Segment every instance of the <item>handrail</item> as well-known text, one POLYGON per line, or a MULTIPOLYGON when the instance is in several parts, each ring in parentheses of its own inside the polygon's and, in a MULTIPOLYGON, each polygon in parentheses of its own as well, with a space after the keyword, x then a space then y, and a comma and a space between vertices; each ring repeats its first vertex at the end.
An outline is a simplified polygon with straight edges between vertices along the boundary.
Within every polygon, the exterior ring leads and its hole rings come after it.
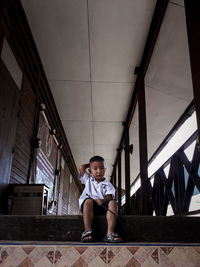
MULTIPOLYGON (((156 172, 152 174, 151 177, 148 177, 149 181, 150 180, 154 177, 155 173, 161 169, 166 167, 169 163, 171 159, 179 150, 181 151, 187 148, 197 137, 198 131, 195 131, 185 143, 175 152, 174 153, 169 159, 167 159, 165 163, 161 166, 160 167, 160 168, 155 171, 156 172)), ((131 187, 135 185, 135 184, 138 180, 140 176, 140 172, 138 175, 133 182, 132 181, 131 187)))
MULTIPOLYGON (((150 180, 156 176, 154 175, 160 175, 158 174, 162 171, 163 173, 163 169, 168 165, 172 158, 174 159, 174 157, 178 155, 179 158, 180 152, 184 151, 188 146, 190 146, 196 139, 197 141, 198 131, 197 129, 180 148, 172 155, 170 157, 162 166, 157 169, 155 173, 151 175, 151 177, 147 178, 150 180)), ((193 210, 195 211, 182 212, 179 214, 174 214, 177 215, 194 215, 200 213, 200 210, 193 210)), ((198 160, 200 161, 200 159, 198 159, 197 161, 195 157, 194 160, 196 165, 197 173, 198 171, 198 167, 199 163, 198 160)), ((135 184, 140 176, 140 173, 131 185, 131 188, 135 184)), ((164 182, 166 187, 167 187, 168 179, 174 178, 173 177, 166 179, 162 181, 164 182)), ((138 189, 131 197, 136 196, 140 189, 141 189, 141 185, 138 189)), ((192 169, 191 178, 193 175, 193 171, 192 169)), ((197 149, 198 147, 198 142, 196 145, 197 149)), ((195 187, 195 181, 193 181, 194 185, 195 187)), ((188 173, 188 174, 190 178, 190 173, 188 173)), ((168 190, 171 190, 169 187, 168 190)), ((199 153, 198 151, 197 153, 199 153)))

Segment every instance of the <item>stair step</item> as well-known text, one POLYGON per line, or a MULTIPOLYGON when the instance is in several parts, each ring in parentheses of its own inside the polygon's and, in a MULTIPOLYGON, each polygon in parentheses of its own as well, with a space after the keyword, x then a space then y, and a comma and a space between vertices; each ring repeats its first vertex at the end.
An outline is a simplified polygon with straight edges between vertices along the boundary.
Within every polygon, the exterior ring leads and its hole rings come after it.
MULTIPOLYGON (((127 242, 152 242, 169 243, 173 242, 178 243, 200 243, 200 233, 199 229, 200 221, 200 217, 163 217, 159 216, 155 217, 147 216, 139 216, 125 215, 120 217, 120 221, 118 220, 116 227, 116 232, 127 242)), ((0 240, 37 241, 70 241, 79 242, 81 234, 83 230, 83 220, 81 215, 55 216, 19 216, 15 215, 7 216, 2 215, 0 218, 0 240)), ((100 241, 105 236, 107 224, 104 216, 99 216, 95 218, 93 230, 95 234, 95 240, 100 241)))

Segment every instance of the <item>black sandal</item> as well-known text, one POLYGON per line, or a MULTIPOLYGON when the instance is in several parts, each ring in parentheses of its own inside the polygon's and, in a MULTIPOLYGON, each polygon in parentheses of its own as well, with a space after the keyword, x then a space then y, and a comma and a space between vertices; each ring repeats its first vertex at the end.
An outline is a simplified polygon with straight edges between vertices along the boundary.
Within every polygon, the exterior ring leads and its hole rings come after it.
POLYGON ((89 231, 84 231, 81 236, 81 242, 92 242, 93 240, 92 234, 92 230, 87 230, 89 231), (84 238, 89 237, 86 239, 84 238))
POLYGON ((109 236, 104 237, 103 241, 109 243, 118 243, 122 242, 122 240, 119 236, 119 235, 115 233, 112 233, 108 235, 109 236))

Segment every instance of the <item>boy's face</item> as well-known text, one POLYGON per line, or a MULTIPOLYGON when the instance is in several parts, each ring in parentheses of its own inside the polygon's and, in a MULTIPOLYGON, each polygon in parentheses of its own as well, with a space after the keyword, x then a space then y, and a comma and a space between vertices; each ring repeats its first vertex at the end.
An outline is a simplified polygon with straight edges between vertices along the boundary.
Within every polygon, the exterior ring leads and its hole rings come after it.
POLYGON ((90 165, 90 166, 89 170, 92 175, 96 180, 97 181, 101 181, 105 173, 105 171, 104 162, 96 161, 95 162, 91 162, 90 165))

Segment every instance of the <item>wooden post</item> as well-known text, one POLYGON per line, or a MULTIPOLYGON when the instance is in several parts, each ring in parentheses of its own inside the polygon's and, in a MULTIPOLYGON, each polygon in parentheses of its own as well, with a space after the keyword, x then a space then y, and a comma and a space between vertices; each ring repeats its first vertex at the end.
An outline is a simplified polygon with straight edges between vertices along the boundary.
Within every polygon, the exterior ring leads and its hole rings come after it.
POLYGON ((116 165, 112 168, 114 168, 113 177, 113 185, 116 189, 116 165))
POLYGON ((183 215, 184 202, 185 192, 185 182, 184 173, 184 169, 183 165, 181 161, 177 155, 177 153, 174 157, 175 170, 174 175, 174 181, 175 197, 177 212, 178 215, 183 215))
POLYGON ((148 204, 149 199, 148 184, 148 169, 147 171, 148 165, 147 144, 147 134, 146 117, 146 113, 145 92, 144 77, 142 74, 138 74, 138 84, 137 82, 138 90, 138 94, 139 118, 139 141, 140 161, 140 172, 141 180, 142 200, 142 207, 143 215, 148 214, 148 208, 149 202, 148 204))
POLYGON ((164 198, 164 185, 159 171, 155 173, 154 178, 153 192, 152 195, 153 201, 154 203, 155 213, 157 216, 161 216, 162 214, 162 210, 164 198))
MULTIPOLYGON (((4 36, 3 29, 1 22, 0 20, 0 55, 1 55, 3 43, 4 36)), ((1 8, 0 10, 1 12, 1 8)))
POLYGON ((114 175, 110 176, 110 181, 113 185, 113 176, 114 175))
MULTIPOLYGON (((36 104, 35 110, 34 127, 32 135, 31 146, 30 157, 28 170, 27 179, 27 184, 33 183, 35 182, 35 178, 36 174, 35 175, 36 170, 36 166, 34 166, 34 164, 37 154, 36 156, 36 151, 35 144, 38 132, 39 125, 40 113, 40 108, 38 104, 36 104)), ((23 78, 24 80, 24 77, 23 78)))
POLYGON ((126 125, 125 143, 125 184, 126 196, 125 213, 128 214, 130 213, 130 160, 129 143, 129 129, 126 125))
POLYGON ((198 137, 200 142, 200 30, 199 32, 200 26, 200 1, 194 0, 185 0, 185 5, 186 21, 188 37, 189 49, 190 58, 191 70, 193 86, 194 98, 194 102, 196 111, 198 130, 198 137))
POLYGON ((121 153, 119 153, 118 162, 118 214, 120 214, 121 206, 121 153))

